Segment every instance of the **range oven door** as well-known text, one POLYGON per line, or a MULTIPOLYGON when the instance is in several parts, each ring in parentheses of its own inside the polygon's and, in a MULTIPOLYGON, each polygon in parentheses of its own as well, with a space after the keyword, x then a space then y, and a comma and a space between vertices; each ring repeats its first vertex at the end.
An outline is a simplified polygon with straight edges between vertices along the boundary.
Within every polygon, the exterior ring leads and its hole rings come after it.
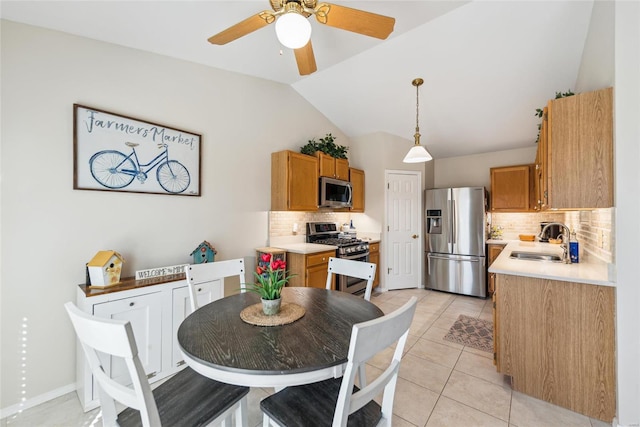
MULTIPOLYGON (((364 294, 366 289, 367 281, 362 279, 348 276, 340 275, 336 275, 336 284, 337 290, 354 294, 364 294)), ((348 259, 365 262, 369 262, 369 252, 365 252, 367 253, 351 256, 340 256, 341 259, 348 259)))

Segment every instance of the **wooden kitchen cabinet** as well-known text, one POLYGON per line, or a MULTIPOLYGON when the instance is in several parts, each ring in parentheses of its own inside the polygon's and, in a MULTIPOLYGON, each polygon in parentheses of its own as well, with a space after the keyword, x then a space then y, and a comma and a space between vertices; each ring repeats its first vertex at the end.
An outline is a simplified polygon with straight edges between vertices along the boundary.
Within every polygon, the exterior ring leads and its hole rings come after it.
POLYGON ((491 180, 491 212, 524 212, 532 210, 534 205, 533 179, 535 166, 533 164, 521 165, 490 168, 491 180))
MULTIPOLYGON (((487 269, 491 265, 500 254, 506 245, 507 244, 496 244, 492 243, 487 245, 487 252, 488 256, 487 269)), ((495 273, 488 273, 488 290, 489 296, 493 295, 495 291, 495 273)))
MULTIPOLYGON (((312 254, 303 254, 287 252, 287 265, 291 274, 295 274, 288 283, 288 286, 301 287, 306 287, 325 288, 327 278, 329 257, 335 257, 335 250, 331 250, 312 254)), ((335 283, 333 283, 331 288, 335 289, 335 283)))
POLYGON ((510 275, 496 274, 496 315, 494 327, 498 371, 512 377, 511 383, 514 390, 591 417, 610 423, 616 412, 615 335, 615 288, 611 287, 510 275))
POLYGON ((369 262, 375 264, 376 264, 376 273, 374 279, 372 288, 379 286, 380 280, 380 270, 379 272, 380 266, 380 242, 370 243, 369 248, 370 255, 369 256, 369 262))
POLYGON ((349 166, 348 159, 340 159, 332 157, 329 155, 317 150, 316 155, 318 159, 318 166, 319 176, 322 176, 349 181, 349 166))
POLYGON ((613 88, 604 89, 549 101, 547 108, 548 119, 546 141, 546 158, 548 168, 546 172, 548 207, 554 209, 584 209, 607 208, 613 206, 613 88))
POLYGON ((543 110, 543 114, 537 148, 534 174, 534 196, 535 200, 534 205, 534 210, 539 211, 548 209, 548 193, 547 186, 548 164, 548 109, 546 106, 543 110))
POLYGON ((364 193, 365 187, 365 172, 362 170, 353 168, 349 168, 349 180, 351 184, 352 188, 352 206, 350 209, 351 212, 365 212, 365 197, 364 193))
POLYGON ((286 150, 272 153, 271 172, 271 210, 276 211, 318 211, 318 158, 286 150))

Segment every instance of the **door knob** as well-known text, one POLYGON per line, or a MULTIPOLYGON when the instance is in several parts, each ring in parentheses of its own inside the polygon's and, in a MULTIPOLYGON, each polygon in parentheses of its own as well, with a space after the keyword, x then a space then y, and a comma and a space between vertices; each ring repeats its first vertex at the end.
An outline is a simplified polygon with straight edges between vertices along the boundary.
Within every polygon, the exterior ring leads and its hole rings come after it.
POLYGON ((416 234, 412 235, 413 240, 414 239, 417 239, 419 236, 416 234))

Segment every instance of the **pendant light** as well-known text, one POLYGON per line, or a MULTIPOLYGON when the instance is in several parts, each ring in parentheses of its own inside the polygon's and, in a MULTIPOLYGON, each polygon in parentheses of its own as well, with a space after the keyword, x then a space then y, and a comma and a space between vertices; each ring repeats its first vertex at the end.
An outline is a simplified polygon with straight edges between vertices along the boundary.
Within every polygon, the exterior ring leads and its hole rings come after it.
POLYGON ((419 88, 424 82, 422 78, 417 78, 412 81, 412 85, 416 87, 416 125, 414 137, 415 139, 415 144, 409 151, 403 160, 404 163, 415 163, 426 162, 432 160, 432 157, 424 146, 420 145, 419 120, 419 88))
POLYGON ((290 49, 298 49, 303 47, 309 42, 312 28, 308 19, 302 14, 303 10, 300 4, 294 1, 291 1, 285 4, 285 12, 277 20, 275 26, 276 35, 281 44, 290 49))

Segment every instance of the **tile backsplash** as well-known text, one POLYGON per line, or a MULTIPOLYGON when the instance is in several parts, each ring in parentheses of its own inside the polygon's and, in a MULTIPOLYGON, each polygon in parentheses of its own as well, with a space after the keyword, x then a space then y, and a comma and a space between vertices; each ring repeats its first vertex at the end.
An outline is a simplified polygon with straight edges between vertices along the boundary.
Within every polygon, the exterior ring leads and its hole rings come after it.
POLYGON ((613 238, 614 234, 613 213, 613 208, 588 211, 551 212, 529 213, 492 213, 488 215, 488 220, 491 226, 501 226, 503 230, 503 239, 517 239, 519 234, 533 234, 537 235, 540 231, 540 222, 556 221, 566 224, 570 229, 575 230, 582 249, 587 251, 606 262, 613 263, 613 238))
MULTIPOLYGON (((613 221, 614 215, 613 208, 588 211, 551 212, 529 213, 491 213, 486 216, 490 226, 501 226, 503 230, 503 240, 518 239, 518 234, 532 234, 537 235, 540 231, 540 222, 560 222, 575 230, 582 249, 609 263, 613 262, 614 234, 614 226, 613 221)), ((304 243, 307 222, 318 221, 334 222, 340 224, 349 223, 352 214, 348 212, 302 212, 270 211, 269 216, 269 239, 297 239, 304 243), (294 224, 298 231, 294 233, 294 224)))
POLYGON ((340 224, 349 223, 351 216, 351 212, 334 212, 330 211, 324 212, 299 212, 277 211, 269 211, 269 238, 295 236, 293 235, 302 236, 306 235, 306 222, 334 222, 340 224), (294 234, 294 223, 298 231, 294 234))

